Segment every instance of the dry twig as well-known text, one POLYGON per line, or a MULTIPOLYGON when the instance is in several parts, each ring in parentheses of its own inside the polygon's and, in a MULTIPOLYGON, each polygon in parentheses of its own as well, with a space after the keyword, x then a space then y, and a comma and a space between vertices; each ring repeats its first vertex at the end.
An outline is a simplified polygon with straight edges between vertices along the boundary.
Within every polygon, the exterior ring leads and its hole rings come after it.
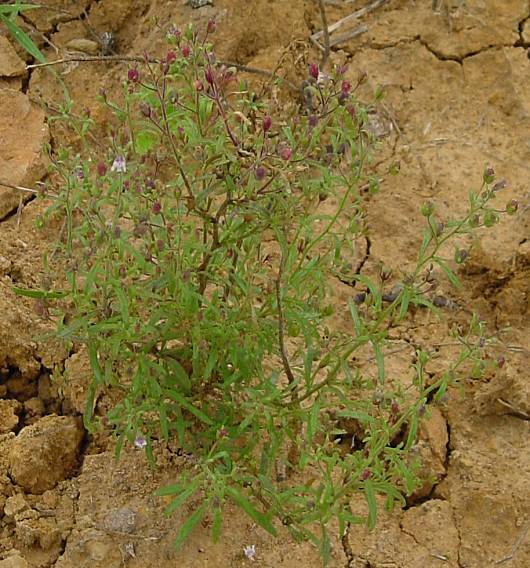
POLYGON ((321 62, 321 68, 323 68, 327 62, 330 54, 330 39, 327 18, 326 12, 323 0, 318 0, 318 1, 323 28, 324 42, 324 48, 322 57, 321 62))
MULTIPOLYGON (((345 17, 339 20, 327 28, 328 33, 331 33, 341 28, 344 24, 361 17, 385 4, 389 0, 375 0, 375 1, 345 17)), ((318 39, 324 35, 324 30, 321 30, 311 35, 311 39, 314 40, 318 39)))
POLYGON ((499 560, 495 562, 495 565, 499 565, 504 563, 512 559, 520 546, 523 542, 527 535, 530 528, 530 524, 527 524, 521 533, 511 550, 510 553, 505 556, 499 560))
MULTIPOLYGON (((142 56, 125 56, 113 55, 107 56, 103 55, 99 56, 76 56, 74 55, 63 58, 43 63, 39 63, 27 65, 27 69, 31 69, 51 66, 75 62, 86 63, 109 62, 133 62, 149 64, 150 63, 160 63, 159 59, 147 59, 142 56)), ((270 78, 277 79, 282 82, 293 91, 297 91, 300 89, 290 81, 272 72, 265 70, 244 65, 229 61, 220 61, 219 63, 228 67, 233 67, 240 71, 259 75, 270 78)))

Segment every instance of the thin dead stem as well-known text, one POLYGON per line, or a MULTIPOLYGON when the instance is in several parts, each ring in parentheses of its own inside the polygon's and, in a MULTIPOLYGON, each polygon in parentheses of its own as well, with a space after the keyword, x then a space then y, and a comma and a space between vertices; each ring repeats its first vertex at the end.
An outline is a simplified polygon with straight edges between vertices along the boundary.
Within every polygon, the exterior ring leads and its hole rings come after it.
MULTIPOLYGON (((66 57, 43 63, 39 63, 27 65, 27 69, 32 69, 70 63, 74 62, 85 63, 112 62, 123 62, 152 63, 160 63, 160 59, 147 59, 142 56, 122 56, 116 55, 104 56, 72 55, 66 57)), ((258 68, 248 66, 229 61, 219 61, 220 64, 229 67, 233 67, 240 71, 278 80, 291 90, 298 91, 299 89, 295 84, 273 72, 258 68)))
POLYGON ((324 50, 322 55, 321 64, 321 68, 325 68, 324 67, 328 60, 330 55, 330 41, 328 25, 326 12, 323 0, 318 0, 318 1, 323 28, 324 42, 324 50))
MULTIPOLYGON (((276 292, 278 315, 278 332, 279 346, 284 370, 290 386, 294 385, 295 378, 290 365, 286 347, 285 344, 285 334, 284 330, 285 326, 283 308, 281 294, 281 282, 285 265, 285 256, 282 251, 278 275, 275 284, 276 292)), ((293 391, 293 398, 297 396, 293 391)))

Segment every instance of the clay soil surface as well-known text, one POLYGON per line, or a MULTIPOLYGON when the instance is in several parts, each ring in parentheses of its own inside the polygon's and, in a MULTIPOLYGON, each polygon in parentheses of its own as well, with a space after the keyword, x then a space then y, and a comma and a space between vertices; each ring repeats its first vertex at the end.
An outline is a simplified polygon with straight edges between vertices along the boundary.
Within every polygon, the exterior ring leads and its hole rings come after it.
MULTIPOLYGON (((397 159, 402 166, 399 175, 383 179, 380 193, 365 199, 369 230, 359 264, 365 274, 375 276, 382 264, 393 269, 397 279, 412 265, 421 237, 421 204, 433 199, 445 218, 464 212, 468 190, 478 187, 486 164, 509 182, 498 198, 499 208, 512 199, 519 200, 519 211, 472 243, 469 261, 459 270, 462 289, 443 288, 456 309, 443 311, 442 318, 420 312, 392 331, 396 349, 388 364, 391 374, 406 374, 415 347, 440 349, 428 372, 437 377, 453 352, 447 334, 450 324, 467 321, 471 311, 478 311, 501 341, 491 355, 507 359, 503 368, 477 382, 463 376, 464 391, 451 391, 448 400, 432 409, 432 417, 421 433, 430 467, 440 482, 428 486, 405 509, 382 515, 375 531, 352 527, 346 539, 334 541, 332 567, 415 568, 530 567, 529 501, 530 333, 530 8, 528 0, 389 0, 339 31, 339 35, 364 23, 367 31, 333 47, 332 62, 348 64, 347 76, 354 82, 361 71, 368 75, 358 95, 369 103, 379 85, 386 94, 371 114, 382 143, 373 168, 383 173, 397 159)), ((58 231, 38 232, 34 222, 48 204, 19 191, 0 186, 0 537, 0 568, 56 568, 275 567, 296 568, 321 566, 318 555, 308 543, 293 543, 286 531, 273 541, 237 511, 228 514, 222 543, 211 544, 208 525, 197 528, 179 552, 171 544, 186 510, 166 519, 162 513, 165 503, 153 496, 154 489, 175 479, 187 464, 174 448, 156 447, 158 469, 150 469, 141 450, 128 449, 116 463, 109 435, 87 436, 80 421, 90 372, 84 352, 69 353, 48 334, 52 328, 40 303, 14 295, 12 287, 41 288, 42 252, 58 231), (243 548, 255 544, 255 560, 244 557, 243 548), (66 379, 52 382, 51 373, 66 379)), ((309 63, 320 56, 308 37, 322 27, 316 2, 299 0, 216 0, 195 10, 183 0, 44 0, 51 9, 30 11, 18 20, 51 60, 66 57, 81 46, 88 53, 101 53, 98 35, 112 31, 117 54, 165 53, 164 29, 190 21, 203 26, 211 16, 217 20, 216 48, 223 59, 271 71, 281 61, 278 72, 297 85, 303 81, 309 63)), ((27 57, 0 26, 0 183, 32 187, 46 175, 41 149, 46 141, 58 146, 69 142, 47 118, 63 96, 47 69, 26 70, 27 57)), ((104 130, 106 121, 95 99, 101 88, 116 92, 128 71, 124 63, 68 63, 59 67, 79 113, 88 108, 104 130)), ((336 0, 325 3, 330 24, 372 2, 336 0)), ((337 281, 336 301, 341 304, 359 291, 337 281)), ((278 100, 286 101, 294 95, 287 90, 278 92, 278 100)), ((247 76, 259 86, 260 77, 247 76)), ((101 400, 98 413, 107 410, 101 400)))

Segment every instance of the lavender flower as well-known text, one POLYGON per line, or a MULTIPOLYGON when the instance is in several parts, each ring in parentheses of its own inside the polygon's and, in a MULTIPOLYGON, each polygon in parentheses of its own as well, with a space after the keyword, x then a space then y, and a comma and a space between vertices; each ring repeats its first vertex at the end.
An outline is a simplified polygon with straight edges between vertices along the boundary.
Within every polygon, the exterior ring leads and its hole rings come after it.
POLYGON ((114 160, 111 169, 112 172, 116 172, 125 173, 126 171, 126 161, 124 156, 117 156, 114 160))
POLYGON ((244 547, 243 551, 247 559, 253 561, 255 560, 256 552, 256 546, 254 545, 250 545, 244 547))
POLYGON ((137 436, 134 442, 135 447, 141 449, 145 448, 147 444, 147 441, 145 437, 141 435, 137 436))

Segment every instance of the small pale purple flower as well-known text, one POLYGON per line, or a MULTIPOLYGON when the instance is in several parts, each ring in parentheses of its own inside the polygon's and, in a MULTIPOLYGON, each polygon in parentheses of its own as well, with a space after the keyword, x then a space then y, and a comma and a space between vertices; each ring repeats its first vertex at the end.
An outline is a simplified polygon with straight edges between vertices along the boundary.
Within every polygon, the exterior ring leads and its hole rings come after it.
POLYGON ((254 561, 256 556, 256 546, 254 545, 250 545, 244 547, 243 551, 247 559, 254 561))
POLYGON ((141 435, 139 436, 137 436, 134 442, 135 447, 141 449, 145 448, 147 444, 147 441, 145 437, 141 435))
POLYGON ((120 155, 115 158, 111 167, 111 171, 114 172, 125 173, 126 171, 126 161, 124 156, 120 155))

